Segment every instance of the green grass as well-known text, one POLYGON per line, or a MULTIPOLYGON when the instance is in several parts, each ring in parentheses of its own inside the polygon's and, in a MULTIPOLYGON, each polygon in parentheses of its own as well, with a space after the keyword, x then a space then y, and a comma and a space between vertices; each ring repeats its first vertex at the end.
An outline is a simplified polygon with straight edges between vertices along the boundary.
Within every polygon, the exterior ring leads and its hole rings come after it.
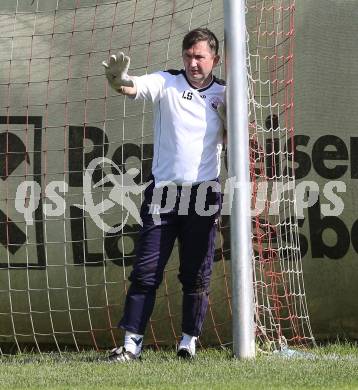
POLYGON ((0 389, 159 389, 218 389, 222 390, 237 389, 343 389, 358 389, 358 351, 352 344, 337 344, 311 350, 305 357, 287 358, 276 355, 260 355, 253 361, 240 361, 231 357, 230 351, 211 349, 199 351, 194 362, 182 362, 177 359, 174 351, 144 351, 142 362, 134 362, 122 365, 104 363, 96 360, 104 354, 90 352, 40 355, 36 354, 25 354, 0 357, 0 389))

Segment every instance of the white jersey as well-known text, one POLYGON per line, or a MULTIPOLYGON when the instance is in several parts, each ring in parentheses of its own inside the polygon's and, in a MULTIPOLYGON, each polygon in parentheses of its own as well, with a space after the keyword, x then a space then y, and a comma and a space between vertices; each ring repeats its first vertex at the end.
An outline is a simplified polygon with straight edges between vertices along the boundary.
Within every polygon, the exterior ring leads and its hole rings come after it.
POLYGON ((181 71, 164 71, 133 78, 137 89, 136 99, 142 98, 153 102, 154 110, 154 149, 152 171, 156 183, 168 181, 178 184, 188 183, 197 183, 218 178, 220 171, 220 158, 222 147, 222 123, 217 111, 217 105, 224 100, 225 87, 224 82, 214 77, 211 83, 205 88, 197 89, 189 83, 183 70, 181 71))

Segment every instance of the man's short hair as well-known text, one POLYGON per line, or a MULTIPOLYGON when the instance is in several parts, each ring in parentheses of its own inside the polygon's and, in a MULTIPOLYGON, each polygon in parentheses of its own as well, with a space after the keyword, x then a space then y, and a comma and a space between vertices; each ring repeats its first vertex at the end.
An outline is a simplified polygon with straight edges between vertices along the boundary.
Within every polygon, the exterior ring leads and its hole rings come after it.
POLYGON ((192 30, 184 36, 182 44, 182 51, 190 49, 193 45, 200 41, 207 41, 208 45, 213 52, 214 52, 216 56, 218 54, 219 46, 219 42, 217 38, 213 32, 206 28, 197 28, 193 30, 192 30))

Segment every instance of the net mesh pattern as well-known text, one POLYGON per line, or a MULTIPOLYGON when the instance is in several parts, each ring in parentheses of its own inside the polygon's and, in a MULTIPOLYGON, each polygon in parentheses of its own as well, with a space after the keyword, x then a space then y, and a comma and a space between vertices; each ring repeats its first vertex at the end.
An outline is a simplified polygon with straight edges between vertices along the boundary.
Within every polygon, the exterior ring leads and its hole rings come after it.
MULTIPOLYGON (((194 27, 208 26, 220 39, 222 59, 224 27, 222 0, 2 0, 0 7, 1 74, 0 79, 0 337, 1 353, 20 351, 31 346, 40 352, 53 349, 93 347, 97 349, 110 347, 121 342, 122 333, 117 328, 128 286, 128 276, 135 258, 134 251, 140 224, 113 198, 114 183, 107 179, 119 172, 140 172, 133 180, 140 187, 150 174, 153 151, 152 106, 141 101, 132 101, 117 94, 107 84, 101 62, 121 50, 131 57, 131 75, 139 75, 162 69, 181 69, 181 42, 184 34, 194 27), (99 219, 95 220, 85 207, 90 197, 98 211, 99 219), (90 185, 86 179, 86 174, 91 176, 90 185)), ((257 337, 260 344, 276 348, 286 342, 302 345, 313 341, 307 312, 295 210, 292 142, 294 129, 293 106, 293 82, 294 0, 247 0, 247 55, 250 119, 250 168, 252 184, 253 255, 257 337)), ((231 343, 230 269, 229 216, 222 215, 217 238, 209 308, 200 340, 201 345, 226 345, 231 343)), ((181 287, 178 281, 178 251, 175 247, 157 296, 156 306, 147 329, 145 343, 157 346, 174 345, 181 333, 181 287)), ((214 70, 217 76, 224 79, 224 62, 214 70)), ((142 193, 130 195, 138 208, 142 199, 142 193)), ((222 180, 227 177, 224 153, 222 164, 222 180)))

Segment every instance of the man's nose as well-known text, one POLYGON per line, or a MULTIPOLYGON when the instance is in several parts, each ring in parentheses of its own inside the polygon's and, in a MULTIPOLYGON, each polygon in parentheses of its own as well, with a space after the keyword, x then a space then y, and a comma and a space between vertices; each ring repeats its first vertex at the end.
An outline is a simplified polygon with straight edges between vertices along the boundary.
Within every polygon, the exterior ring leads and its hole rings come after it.
POLYGON ((194 58, 193 57, 190 61, 190 66, 192 67, 196 67, 197 65, 197 60, 194 58))

